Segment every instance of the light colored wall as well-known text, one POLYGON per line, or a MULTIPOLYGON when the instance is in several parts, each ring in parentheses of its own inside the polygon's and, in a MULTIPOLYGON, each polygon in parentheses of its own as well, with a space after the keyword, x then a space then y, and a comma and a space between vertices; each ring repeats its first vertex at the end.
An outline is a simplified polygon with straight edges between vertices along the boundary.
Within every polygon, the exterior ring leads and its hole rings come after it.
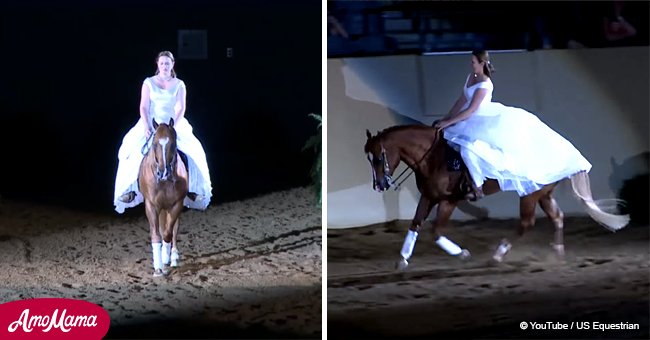
MULTIPOLYGON (((639 155, 648 152, 649 107, 648 102, 649 89, 648 49, 644 47, 570 50, 543 50, 531 52, 492 53, 492 61, 497 70, 493 77, 495 88, 493 100, 512 106, 522 107, 538 115, 540 119, 573 143, 593 165, 590 175, 593 193, 596 198, 615 198, 623 180, 648 171, 647 161, 640 161, 639 155)), ((327 165, 328 227, 334 228, 358 226, 413 217, 419 195, 412 175, 398 192, 377 193, 372 190, 370 168, 363 152, 366 128, 374 133, 389 126, 421 122, 427 124, 446 113, 461 92, 464 81, 469 71, 469 54, 434 56, 398 56, 328 60, 327 165)), ((486 197, 478 202, 464 206, 465 211, 477 207, 486 209, 490 217, 505 218, 518 216, 518 196, 512 191, 486 197)), ((567 215, 585 215, 567 185, 561 185, 556 191, 556 199, 567 215)), ((459 219, 473 218, 471 214, 456 210, 452 218, 459 219)), ((403 169, 403 163, 396 173, 403 169)))

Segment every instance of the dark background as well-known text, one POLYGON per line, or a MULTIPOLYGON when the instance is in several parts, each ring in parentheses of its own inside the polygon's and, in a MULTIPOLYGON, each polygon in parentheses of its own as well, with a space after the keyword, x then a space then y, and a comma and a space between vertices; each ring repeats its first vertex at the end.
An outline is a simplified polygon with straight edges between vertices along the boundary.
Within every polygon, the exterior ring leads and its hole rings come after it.
POLYGON ((621 12, 616 12, 614 0, 583 1, 502 1, 477 0, 469 1, 417 1, 384 0, 380 1, 327 1, 328 19, 335 19, 346 32, 348 37, 332 33, 332 24, 328 22, 328 56, 333 58, 407 54, 434 53, 456 51, 469 51, 474 49, 503 50, 519 49, 523 50, 581 48, 595 48, 629 46, 647 46, 650 40, 648 14, 650 10, 648 1, 621 1, 621 12), (635 34, 621 39, 610 40, 605 37, 604 19, 614 20, 618 13, 637 30, 635 34))
POLYGON ((3 152, 0 170, 0 194, 3 198, 25 200, 85 209, 109 211, 113 209, 113 194, 118 151, 123 137, 139 118, 139 104, 142 81, 156 71, 155 58, 159 51, 169 50, 176 55, 176 72, 188 88, 186 116, 206 151, 213 188, 212 204, 246 198, 273 191, 311 184, 309 174, 316 153, 301 150, 308 138, 316 132, 317 122, 307 114, 321 114, 321 1, 141 1, 100 1, 87 3, 68 1, 5 1, 0 7, 1 60, 0 107, 3 128, 0 139, 3 152), (184 60, 178 57, 178 29, 208 30, 208 60, 184 60), (227 47, 234 48, 234 58, 226 58, 227 47))

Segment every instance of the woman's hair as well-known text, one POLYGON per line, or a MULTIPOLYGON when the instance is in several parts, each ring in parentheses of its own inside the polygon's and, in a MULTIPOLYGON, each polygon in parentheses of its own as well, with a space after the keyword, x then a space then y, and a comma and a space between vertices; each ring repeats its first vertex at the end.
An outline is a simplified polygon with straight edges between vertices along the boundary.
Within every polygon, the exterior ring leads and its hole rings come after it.
MULTIPOLYGON (((157 59, 155 61, 157 65, 159 59, 164 56, 170 58, 174 64, 175 60, 172 53, 169 51, 161 51, 156 58, 157 59)), ((173 67, 172 66, 171 75, 174 79, 176 77, 176 73, 173 67)), ((160 72, 159 71, 157 68, 155 73, 156 75, 160 72)))
POLYGON ((490 77, 490 79, 493 72, 494 74, 495 69, 490 60, 489 53, 485 50, 475 50, 471 53, 478 59, 479 62, 485 62, 483 70, 486 76, 490 77))

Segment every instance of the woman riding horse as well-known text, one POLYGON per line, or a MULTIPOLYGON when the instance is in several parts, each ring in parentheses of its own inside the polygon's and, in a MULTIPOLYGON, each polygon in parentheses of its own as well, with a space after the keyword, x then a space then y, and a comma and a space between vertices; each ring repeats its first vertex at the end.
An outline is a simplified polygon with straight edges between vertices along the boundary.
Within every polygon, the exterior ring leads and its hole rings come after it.
MULTIPOLYGON (((587 173, 592 166, 572 144, 550 128, 530 112, 491 101, 493 86, 490 78, 493 68, 486 51, 473 51, 471 63, 473 72, 468 77, 463 87, 463 92, 446 117, 434 123, 434 128, 423 126, 407 126, 390 128, 373 137, 368 131, 365 151, 373 169, 373 187, 382 192, 392 185, 391 175, 400 161, 404 161, 416 173, 416 182, 421 195, 411 227, 407 233, 401 253, 400 268, 407 265, 417 238, 420 225, 436 203, 438 207, 434 228, 436 243, 451 255, 469 256, 469 252, 439 234, 437 230, 445 225, 459 201, 465 199, 476 199, 500 191, 516 191, 520 197, 520 236, 535 223, 535 208, 538 203, 553 222, 556 230, 554 247, 560 256, 564 254, 563 235, 563 213, 552 196, 553 190, 559 181, 570 177, 574 193, 580 198, 587 213, 599 223, 612 230, 618 230, 629 223, 629 215, 615 215, 604 212, 592 198, 587 173), (473 192, 459 192, 462 181, 462 167, 449 168, 446 161, 450 147, 459 152, 470 176, 473 192)), ((504 238, 494 255, 494 259, 500 261, 510 248, 510 243, 504 238)))
POLYGON ((471 176, 476 198, 483 197, 481 187, 487 178, 497 180, 502 191, 516 191, 521 197, 541 189, 543 185, 555 182, 581 171, 589 172, 592 166, 572 144, 541 121, 533 114, 520 108, 510 107, 492 101, 493 86, 491 76, 494 69, 487 51, 481 50, 472 52, 471 65, 473 71, 467 78, 462 93, 448 114, 441 120, 434 123, 434 127, 444 130, 444 137, 452 147, 459 151, 471 176))
MULTIPOLYGON (((114 201, 115 210, 119 213, 123 213, 125 209, 136 206, 146 200, 147 215, 152 226, 151 237, 155 274, 159 275, 161 268, 161 246, 164 265, 168 262, 170 253, 175 253, 175 232, 179 225, 175 223, 173 242, 163 235, 162 246, 158 230, 158 217, 153 215, 150 203, 155 192, 151 187, 146 188, 141 184, 144 179, 139 172, 146 155, 153 155, 146 150, 161 148, 156 143, 156 136, 152 136, 156 131, 156 125, 170 122, 174 131, 173 140, 167 140, 167 146, 174 146, 174 154, 168 157, 176 157, 176 150, 184 163, 182 168, 190 191, 180 199, 180 209, 184 206, 204 211, 210 202, 212 189, 206 155, 200 141, 194 136, 192 127, 185 117, 186 99, 186 87, 184 82, 176 77, 174 69, 174 57, 170 51, 162 51, 156 59, 157 70, 155 75, 144 80, 141 91, 140 113, 141 117, 137 123, 125 136, 118 153, 119 163, 115 182, 114 201)), ((173 224, 178 218, 168 218, 173 224)), ((174 201, 174 211, 179 209, 174 201)))
POLYGON ((212 189, 206 155, 200 141, 194 136, 192 127, 185 117, 186 99, 186 87, 184 82, 176 77, 174 69, 174 57, 170 51, 162 51, 156 59, 157 70, 155 75, 144 80, 141 91, 140 113, 141 117, 137 123, 124 137, 118 155, 119 161, 115 184, 114 199, 115 210, 122 214, 125 209, 139 205, 144 199, 138 187, 138 170, 144 157, 144 151, 143 145, 151 146, 151 135, 154 130, 151 124, 153 119, 158 123, 167 123, 172 118, 175 122, 175 129, 178 135, 178 150, 186 157, 189 179, 189 189, 190 193, 184 203, 186 207, 202 210, 206 209, 212 196, 212 189))

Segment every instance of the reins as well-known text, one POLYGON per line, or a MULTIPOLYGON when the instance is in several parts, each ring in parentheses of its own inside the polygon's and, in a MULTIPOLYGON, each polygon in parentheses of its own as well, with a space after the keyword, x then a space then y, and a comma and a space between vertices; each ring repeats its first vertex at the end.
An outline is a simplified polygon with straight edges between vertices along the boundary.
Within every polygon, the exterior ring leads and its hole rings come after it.
MULTIPOLYGON (((395 183, 406 171, 410 170, 412 171, 393 188, 396 192, 406 180, 413 174, 414 170, 411 168, 407 166, 407 168, 402 171, 397 177, 395 180, 395 183)), ((422 162, 433 148, 433 147, 436 143, 438 139, 438 136, 440 132, 440 129, 436 129, 436 132, 434 140, 431 145, 419 161, 414 164, 417 165, 422 162)))
POLYGON ((151 140, 154 134, 153 132, 152 132, 147 139, 144 145, 142 146, 141 151, 142 155, 146 155, 147 154, 149 150, 147 147, 148 147, 151 140))

